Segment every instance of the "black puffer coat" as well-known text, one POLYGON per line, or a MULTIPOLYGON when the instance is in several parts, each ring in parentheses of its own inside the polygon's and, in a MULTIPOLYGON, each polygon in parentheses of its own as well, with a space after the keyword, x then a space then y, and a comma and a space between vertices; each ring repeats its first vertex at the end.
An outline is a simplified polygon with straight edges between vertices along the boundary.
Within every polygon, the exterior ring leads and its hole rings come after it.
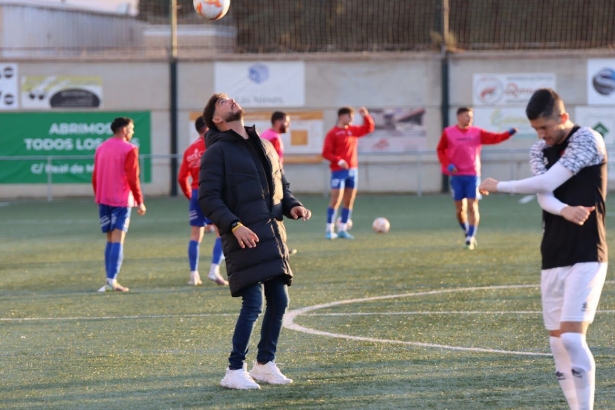
POLYGON ((206 134, 206 151, 201 160, 198 202, 205 215, 218 227, 222 240, 230 288, 232 296, 241 296, 241 289, 280 275, 285 275, 288 285, 291 285, 292 273, 288 260, 288 253, 283 216, 290 217, 290 209, 301 204, 293 195, 285 178, 278 156, 270 142, 259 138, 254 127, 245 127, 250 139, 259 143, 253 144, 233 131, 222 132, 211 130, 206 134), (231 224, 238 220, 258 236, 259 240, 255 248, 241 248, 231 229, 231 224), (264 167, 255 146, 262 149, 266 159, 264 167))

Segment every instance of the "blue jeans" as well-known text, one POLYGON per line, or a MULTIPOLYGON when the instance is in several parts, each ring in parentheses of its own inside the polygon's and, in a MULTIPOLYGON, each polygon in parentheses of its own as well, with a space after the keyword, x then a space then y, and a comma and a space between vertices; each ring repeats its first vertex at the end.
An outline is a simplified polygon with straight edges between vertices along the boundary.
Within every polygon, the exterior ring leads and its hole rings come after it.
POLYGON ((279 336, 281 331, 283 317, 289 304, 288 288, 283 277, 279 276, 244 289, 241 295, 242 299, 242 305, 233 336, 232 342, 233 348, 229 358, 229 370, 241 369, 248 352, 248 347, 255 323, 262 312, 263 306, 263 293, 266 301, 266 307, 261 329, 261 337, 258 346, 257 361, 263 364, 274 360, 279 336))

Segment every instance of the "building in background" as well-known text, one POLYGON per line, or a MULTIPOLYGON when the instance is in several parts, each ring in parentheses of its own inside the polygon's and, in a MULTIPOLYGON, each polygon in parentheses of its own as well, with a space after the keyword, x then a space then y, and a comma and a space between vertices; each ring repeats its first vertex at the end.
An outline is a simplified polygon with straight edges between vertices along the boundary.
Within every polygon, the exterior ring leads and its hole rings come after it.
MULTIPOLYGON (((138 15, 137 0, 0 0, 0 58, 26 58, 81 59, 98 58, 131 59, 140 57, 165 59, 169 55, 171 31, 168 18, 158 20, 138 15)), ((177 28, 178 46, 178 57, 208 56, 223 52, 233 52, 236 44, 236 27, 222 24, 209 24, 198 18, 195 13, 191 13, 192 19, 181 21, 177 28)))

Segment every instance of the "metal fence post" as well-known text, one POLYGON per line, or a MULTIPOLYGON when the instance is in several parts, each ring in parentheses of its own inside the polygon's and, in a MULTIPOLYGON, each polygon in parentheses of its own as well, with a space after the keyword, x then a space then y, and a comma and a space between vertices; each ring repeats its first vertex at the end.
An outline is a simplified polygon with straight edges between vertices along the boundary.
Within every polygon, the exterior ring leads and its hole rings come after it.
POLYGON ((45 172, 47 172, 47 201, 51 203, 53 199, 52 188, 53 183, 52 178, 52 157, 48 155, 47 159, 47 163, 46 167, 45 172))

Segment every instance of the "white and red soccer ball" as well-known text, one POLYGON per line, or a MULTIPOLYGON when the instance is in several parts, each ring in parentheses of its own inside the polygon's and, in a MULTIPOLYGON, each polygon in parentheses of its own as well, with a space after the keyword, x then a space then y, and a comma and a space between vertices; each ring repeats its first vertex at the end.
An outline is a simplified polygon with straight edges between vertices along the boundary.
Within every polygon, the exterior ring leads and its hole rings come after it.
POLYGON ((218 20, 225 16, 229 10, 230 4, 230 0, 193 0, 194 10, 202 17, 209 20, 218 20))
POLYGON ((390 227, 390 223, 386 218, 382 217, 377 217, 373 222, 372 226, 373 230, 377 233, 386 233, 389 231, 390 227))

